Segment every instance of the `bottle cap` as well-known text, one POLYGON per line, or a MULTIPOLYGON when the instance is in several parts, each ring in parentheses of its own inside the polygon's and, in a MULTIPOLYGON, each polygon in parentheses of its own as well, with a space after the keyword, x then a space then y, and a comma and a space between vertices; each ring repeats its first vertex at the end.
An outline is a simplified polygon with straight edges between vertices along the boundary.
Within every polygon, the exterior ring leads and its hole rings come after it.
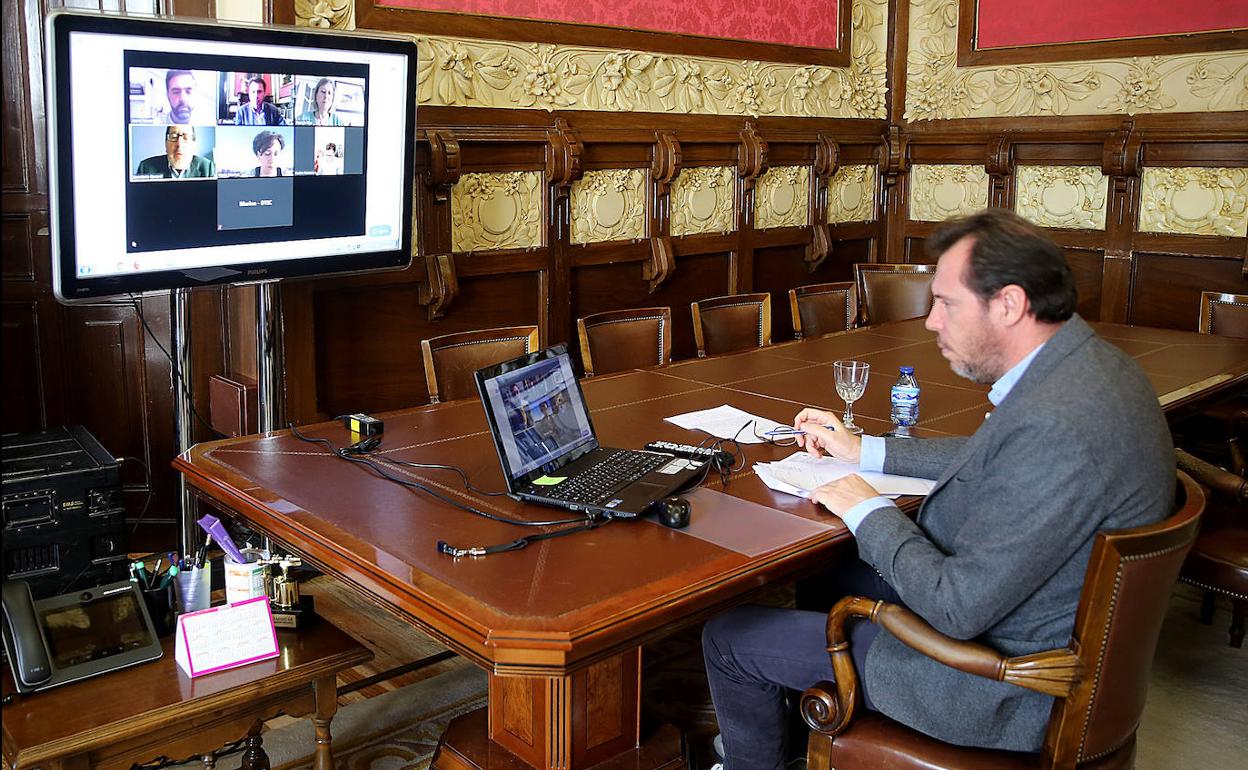
POLYGON ((900 373, 904 375, 910 375, 914 374, 914 367, 910 366, 900 366, 900 373))

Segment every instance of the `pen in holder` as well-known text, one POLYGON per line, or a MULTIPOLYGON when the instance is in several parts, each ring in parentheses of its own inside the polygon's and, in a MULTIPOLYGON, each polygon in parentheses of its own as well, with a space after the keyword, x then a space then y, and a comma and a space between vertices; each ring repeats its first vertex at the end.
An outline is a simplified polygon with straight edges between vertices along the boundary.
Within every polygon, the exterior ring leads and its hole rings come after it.
POLYGON ((203 566, 186 569, 178 573, 174 578, 173 584, 175 588, 176 607, 179 614, 207 609, 211 606, 211 562, 205 562, 203 566))

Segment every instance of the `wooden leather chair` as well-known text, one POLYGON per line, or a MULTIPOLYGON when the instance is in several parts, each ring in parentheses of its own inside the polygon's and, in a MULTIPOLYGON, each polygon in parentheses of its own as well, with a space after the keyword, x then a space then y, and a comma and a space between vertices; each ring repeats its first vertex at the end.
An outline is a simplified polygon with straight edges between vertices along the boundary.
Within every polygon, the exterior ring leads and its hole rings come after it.
POLYGON ((609 311, 588 315, 577 320, 582 360, 586 376, 590 376, 666 364, 671 361, 671 310, 667 307, 651 307, 609 311))
POLYGON ((899 264, 857 263, 853 266, 862 316, 860 325, 872 325, 924 316, 930 311, 932 304, 930 285, 936 269, 935 265, 919 264, 899 264))
POLYGON ((853 326, 858 312, 854 282, 835 282, 799 286, 789 291, 790 306, 795 339, 812 338, 847 330, 853 326))
POLYGON ((1248 339, 1248 295, 1213 292, 1206 291, 1201 294, 1200 314, 1197 330, 1202 333, 1248 339))
POLYGON ((1245 619, 1248 614, 1248 479, 1208 463, 1182 450, 1176 450, 1178 466, 1211 491, 1211 510, 1182 568, 1180 579, 1204 591, 1200 619, 1207 624, 1213 621, 1215 595, 1224 595, 1232 600, 1232 621, 1228 630, 1230 647, 1242 648, 1245 632, 1245 619))
MULTIPOLYGON (((1159 524, 1097 534, 1090 557, 1069 647, 1009 659, 982 644, 946 638, 905 607, 851 596, 839 601, 828 616, 828 643, 837 682, 822 682, 802 695, 802 713, 812 730, 808 746, 808 770, 867 768, 956 768, 960 770, 1034 768, 1130 768, 1135 751, 1135 733, 1143 708, 1155 649, 1176 576, 1196 534, 1205 499, 1202 490, 1186 473, 1178 472, 1177 513, 1159 524), (1053 695, 1056 699, 1042 750, 1035 754, 964 747, 943 743, 873 712, 854 719, 860 699, 844 626, 850 616, 868 617, 915 649, 959 670, 1053 695)), ((914 692, 915 697, 940 699, 941 692, 914 692)))
POLYGON ((691 302, 694 331, 698 358, 771 345, 771 302, 769 293, 756 293, 722 296, 691 302))
POLYGON ((536 350, 538 346, 538 327, 526 326, 503 327, 446 334, 421 341, 427 387, 431 403, 477 397, 474 374, 477 369, 505 361, 536 350))

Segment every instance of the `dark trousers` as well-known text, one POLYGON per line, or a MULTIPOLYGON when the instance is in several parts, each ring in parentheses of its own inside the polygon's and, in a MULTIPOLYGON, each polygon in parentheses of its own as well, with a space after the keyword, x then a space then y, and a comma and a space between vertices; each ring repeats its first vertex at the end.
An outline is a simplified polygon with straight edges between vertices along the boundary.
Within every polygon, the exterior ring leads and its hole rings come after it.
MULTIPOLYGON (((790 707, 801 691, 820 680, 833 680, 833 671, 826 647, 826 613, 769 607, 743 606, 719 615, 706 624, 703 634, 703 648, 709 683, 725 751, 725 770, 781 770, 786 757, 790 707)), ((835 597, 854 595, 898 603, 898 596, 872 568, 857 559, 825 575, 827 594, 835 597)), ((850 620, 851 652, 866 707, 872 709, 869 684, 864 676, 867 651, 879 628, 867 620, 850 620)))

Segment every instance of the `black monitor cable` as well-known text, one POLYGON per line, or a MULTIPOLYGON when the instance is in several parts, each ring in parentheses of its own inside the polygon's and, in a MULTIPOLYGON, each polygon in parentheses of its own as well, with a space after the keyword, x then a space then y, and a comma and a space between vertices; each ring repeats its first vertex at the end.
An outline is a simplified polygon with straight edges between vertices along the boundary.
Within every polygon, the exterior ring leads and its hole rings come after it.
POLYGON ((130 297, 137 315, 148 336, 154 342, 170 363, 175 387, 179 388, 186 398, 190 411, 197 421, 215 436, 220 434, 195 408, 190 385, 185 379, 181 370, 177 363, 148 324, 142 309, 142 298, 132 294, 130 297))
MULTIPOLYGON (((537 521, 516 519, 491 513, 453 499, 422 483, 396 475, 386 466, 367 454, 380 444, 379 437, 372 437, 350 447, 342 448, 335 447, 329 440, 304 434, 291 422, 288 427, 294 436, 306 442, 317 444, 325 448, 328 453, 350 462, 362 465, 380 477, 409 488, 420 490, 440 501, 457 508, 494 521, 521 526, 541 526, 584 525, 594 520, 593 516, 537 521)), ((553 533, 544 533, 548 536, 554 536, 553 533)))

